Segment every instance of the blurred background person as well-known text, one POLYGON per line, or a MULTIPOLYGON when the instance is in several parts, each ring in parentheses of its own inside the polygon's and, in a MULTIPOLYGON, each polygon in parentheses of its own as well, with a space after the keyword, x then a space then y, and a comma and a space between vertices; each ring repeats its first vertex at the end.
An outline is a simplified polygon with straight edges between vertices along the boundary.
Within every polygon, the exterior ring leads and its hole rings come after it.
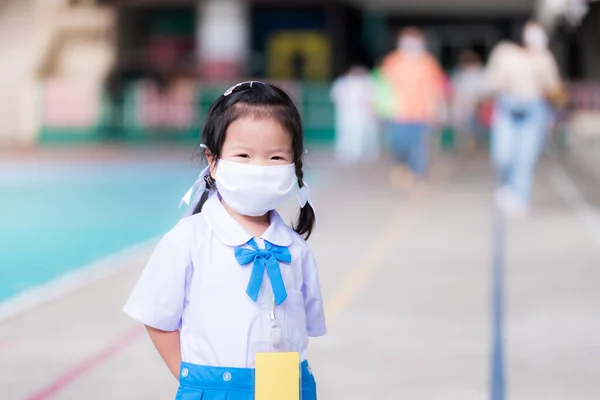
POLYGON ((393 113, 389 129, 389 139, 391 154, 396 165, 392 171, 391 177, 392 183, 404 186, 414 183, 416 179, 426 176, 430 161, 430 136, 432 128, 439 114, 439 106, 443 98, 445 86, 444 74, 438 62, 433 55, 428 52, 425 37, 420 30, 411 27, 403 29, 399 35, 397 49, 391 52, 384 60, 382 66, 382 73, 392 87, 394 99, 393 113))
POLYGON ((373 111, 376 129, 377 141, 380 146, 386 143, 388 139, 387 135, 394 113, 394 104, 395 106, 393 88, 382 72, 381 66, 383 60, 378 60, 375 67, 372 71, 372 77, 374 86, 373 97, 373 111))
POLYGON ((453 127, 460 136, 460 146, 463 147, 470 153, 476 150, 477 146, 481 144, 483 137, 483 127, 478 118, 478 110, 482 100, 485 88, 485 73, 480 56, 474 51, 470 49, 464 49, 459 56, 458 65, 451 78, 453 92, 451 104, 451 119, 453 127))
POLYGON ((376 122, 373 111, 374 82, 367 68, 357 65, 350 68, 348 72, 336 80, 333 84, 330 97, 335 105, 336 134, 335 151, 337 159, 343 163, 355 163, 363 161, 372 161, 377 159, 379 152, 376 122))
POLYGON ((494 94, 496 101, 491 131, 493 161, 499 183, 495 198, 498 207, 510 216, 521 216, 526 214, 529 207, 535 167, 541 151, 550 120, 549 100, 555 98, 560 88, 559 72, 554 57, 548 48, 548 38, 542 27, 537 23, 530 21, 525 26, 523 32, 523 45, 507 42, 500 43, 492 52, 487 69, 487 77, 489 88, 494 94))

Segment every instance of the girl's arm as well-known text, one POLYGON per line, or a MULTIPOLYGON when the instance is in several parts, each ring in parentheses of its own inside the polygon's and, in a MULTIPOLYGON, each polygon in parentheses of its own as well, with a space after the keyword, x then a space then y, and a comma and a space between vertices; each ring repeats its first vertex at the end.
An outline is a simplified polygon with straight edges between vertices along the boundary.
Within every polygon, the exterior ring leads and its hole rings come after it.
POLYGON ((192 271, 193 265, 191 259, 190 243, 193 239, 193 226, 184 219, 179 224, 163 237, 150 258, 129 299, 124 308, 124 312, 143 324, 146 328, 155 347, 173 374, 178 377, 181 360, 179 327, 181 327, 185 304, 186 290, 192 271))
POLYGON ((159 330, 146 325, 146 328, 152 342, 169 369, 176 379, 179 379, 179 374, 181 361, 180 340, 180 334, 179 330, 173 331, 172 332, 159 330))

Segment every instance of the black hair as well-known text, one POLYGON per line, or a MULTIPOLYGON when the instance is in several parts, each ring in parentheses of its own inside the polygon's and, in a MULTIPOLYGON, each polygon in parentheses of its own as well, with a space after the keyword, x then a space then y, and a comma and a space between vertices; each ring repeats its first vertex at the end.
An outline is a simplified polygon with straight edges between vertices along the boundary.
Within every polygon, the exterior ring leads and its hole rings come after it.
MULTIPOLYGON (((259 118, 275 118, 292 137, 293 162, 299 187, 303 187, 303 160, 304 150, 302 122, 299 111, 293 100, 283 89, 271 84, 259 82, 246 82, 237 85, 218 98, 209 108, 201 136, 203 145, 206 147, 201 150, 210 152, 215 160, 219 159, 226 137, 226 133, 229 125, 238 119, 249 115, 259 118)), ((297 222, 293 224, 294 230, 306 239, 310 238, 315 222, 315 213, 308 202, 300 211, 297 222)), ((206 178, 206 190, 194 210, 194 214, 200 213, 208 197, 208 191, 215 188, 215 183, 209 174, 206 178)))

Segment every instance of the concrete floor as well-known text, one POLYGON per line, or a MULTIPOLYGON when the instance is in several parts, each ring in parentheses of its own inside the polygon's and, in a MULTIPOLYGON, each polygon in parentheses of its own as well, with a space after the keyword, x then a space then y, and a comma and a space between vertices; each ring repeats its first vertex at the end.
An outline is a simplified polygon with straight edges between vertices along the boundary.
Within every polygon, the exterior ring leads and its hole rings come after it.
MULTIPOLYGON (((387 165, 341 168, 321 156, 313 161, 323 175, 313 194, 319 217, 318 231, 309 241, 319 262, 323 290, 327 303, 329 335, 311 342, 311 362, 318 381, 320 399, 482 400, 489 398, 491 324, 492 180, 486 157, 439 159, 429 182, 407 192, 389 185, 387 165)), ((564 160, 544 160, 540 166, 532 215, 526 219, 507 222, 505 343, 508 400, 600 400, 600 319, 598 315, 600 271, 600 213, 600 171, 594 171, 571 156, 564 160)), ((177 386, 141 328, 120 311, 149 253, 146 249, 111 276, 18 317, 0 323, 0 400, 44 399, 172 399, 177 386)), ((283 212, 291 216, 291 203, 283 212)))

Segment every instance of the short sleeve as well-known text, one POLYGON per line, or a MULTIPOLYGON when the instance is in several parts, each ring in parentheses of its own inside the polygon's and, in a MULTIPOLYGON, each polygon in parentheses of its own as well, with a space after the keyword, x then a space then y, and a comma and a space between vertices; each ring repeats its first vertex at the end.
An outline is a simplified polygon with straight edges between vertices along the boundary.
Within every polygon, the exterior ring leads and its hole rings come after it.
POLYGON ((395 51, 385 56, 381 63, 380 68, 381 73, 384 77, 389 78, 392 72, 394 61, 394 57, 397 53, 395 51))
POLYGON ((163 237, 152 254, 132 293, 123 310, 127 314, 145 325, 164 331, 176 331, 180 326, 185 299, 186 283, 192 267, 190 247, 191 239, 191 229, 182 221, 163 237))
POLYGON ((326 332, 326 326, 324 308, 318 272, 316 262, 311 251, 308 251, 303 260, 302 271, 303 269, 303 284, 302 289, 304 300, 304 304, 306 316, 307 330, 309 336, 314 337, 324 336, 326 332))

